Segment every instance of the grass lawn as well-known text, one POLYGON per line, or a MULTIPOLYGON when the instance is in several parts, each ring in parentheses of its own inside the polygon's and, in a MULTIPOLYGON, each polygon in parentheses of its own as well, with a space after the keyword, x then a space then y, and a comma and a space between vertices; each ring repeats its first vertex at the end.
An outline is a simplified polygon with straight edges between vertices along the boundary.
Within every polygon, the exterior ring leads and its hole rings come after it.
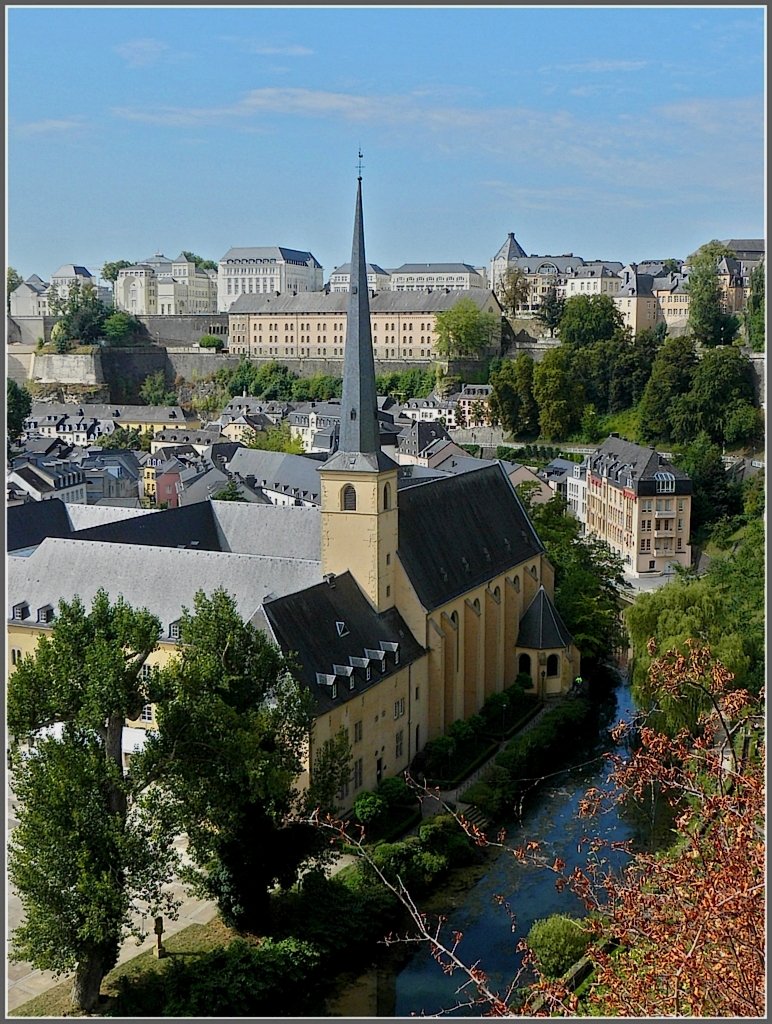
MULTIPOLYGON (((206 924, 193 924, 164 939, 164 947, 169 955, 168 959, 157 960, 150 949, 117 966, 109 972, 102 984, 99 1013, 108 1009, 117 993, 117 982, 120 977, 135 977, 164 970, 167 962, 173 957, 195 957, 211 950, 218 946, 227 945, 236 937, 236 933, 222 924, 218 917, 206 924)), ((46 1017, 80 1016, 71 1009, 70 1003, 72 984, 72 977, 23 1004, 13 1011, 13 1016, 46 1017)))

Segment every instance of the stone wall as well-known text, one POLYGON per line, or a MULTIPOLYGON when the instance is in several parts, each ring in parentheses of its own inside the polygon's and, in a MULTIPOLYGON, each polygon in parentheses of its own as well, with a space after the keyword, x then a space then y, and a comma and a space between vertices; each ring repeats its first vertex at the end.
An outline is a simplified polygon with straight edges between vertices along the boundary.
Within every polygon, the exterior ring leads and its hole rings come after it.
POLYGON ((12 344, 18 343, 28 345, 35 345, 40 337, 44 338, 45 342, 49 342, 51 337, 51 330, 60 318, 48 316, 42 317, 18 317, 14 318, 7 316, 7 343, 12 344))
POLYGON ((147 339, 165 347, 180 345, 188 346, 197 343, 203 334, 212 334, 222 337, 227 341, 228 331, 228 313, 211 313, 207 314, 141 316, 137 318, 146 332, 147 339))
POLYGON ((78 384, 102 384, 105 380, 101 358, 101 352, 97 351, 89 354, 69 354, 65 355, 33 353, 29 379, 45 383, 78 384))

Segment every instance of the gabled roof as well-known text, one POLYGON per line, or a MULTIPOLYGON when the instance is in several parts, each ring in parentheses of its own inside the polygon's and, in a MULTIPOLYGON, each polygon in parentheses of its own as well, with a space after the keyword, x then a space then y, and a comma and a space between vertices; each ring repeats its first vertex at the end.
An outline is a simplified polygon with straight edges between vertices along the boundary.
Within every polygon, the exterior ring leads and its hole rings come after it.
POLYGON ((478 470, 407 488, 399 494, 399 558, 424 608, 431 610, 542 552, 543 547, 502 467, 495 463, 478 470))
POLYGON ((236 261, 260 259, 272 259, 278 262, 288 262, 306 264, 316 268, 322 268, 316 259, 310 252, 275 246, 265 247, 234 247, 228 250, 219 262, 236 261))
MULTIPOLYGON (((487 288, 449 289, 439 286, 430 291, 425 290, 405 291, 384 291, 376 293, 370 300, 370 313, 428 313, 449 310, 461 299, 473 301, 481 310, 495 298, 487 288)), ((230 307, 229 314, 261 313, 274 315, 329 314, 346 312, 348 292, 300 292, 295 295, 284 293, 277 295, 241 294, 230 307)))
POLYGON ((79 531, 77 539, 117 544, 149 546, 168 548, 196 548, 201 551, 220 551, 220 541, 210 503, 205 501, 160 511, 154 514, 105 524, 79 531))
MULTIPOLYGON (((366 265, 368 274, 372 274, 389 276, 389 272, 378 265, 368 262, 366 265)), ((348 276, 351 272, 351 263, 349 262, 338 267, 332 272, 331 277, 338 275, 343 275, 348 276)))
POLYGON ((296 652, 301 680, 315 696, 318 710, 329 710, 357 696, 425 653, 395 608, 379 614, 365 597, 350 572, 346 571, 330 580, 289 595, 265 601, 263 610, 275 638, 285 653, 296 652), (366 658, 366 650, 385 651, 385 672, 381 672, 379 659, 371 659, 371 680, 366 679, 364 667, 351 664, 350 658, 366 658), (317 674, 333 676, 337 666, 354 669, 352 674, 340 673, 337 678, 337 698, 331 696, 331 687, 317 681, 317 674), (395 664, 394 653, 381 644, 398 645, 399 663, 395 664), (349 690, 349 676, 354 679, 354 688, 349 690))
POLYGON ((517 647, 538 650, 553 649, 570 646, 573 640, 557 610, 542 585, 541 586, 521 619, 518 634, 517 647))
POLYGON ((228 471, 239 476, 251 486, 283 491, 296 497, 319 502, 321 489, 318 471, 320 461, 303 456, 259 450, 242 447, 235 451, 227 466, 228 471), (254 482, 250 483, 250 477, 254 477, 254 482))

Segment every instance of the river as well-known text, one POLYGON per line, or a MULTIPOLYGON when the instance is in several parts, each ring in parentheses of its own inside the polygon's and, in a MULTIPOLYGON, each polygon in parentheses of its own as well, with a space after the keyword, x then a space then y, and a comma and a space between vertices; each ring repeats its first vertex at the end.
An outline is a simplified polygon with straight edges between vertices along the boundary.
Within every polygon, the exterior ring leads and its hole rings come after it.
MULTIPOLYGON (((521 961, 516 946, 535 920, 560 912, 583 917, 584 907, 572 893, 556 891, 554 874, 550 870, 520 863, 507 852, 494 859, 488 872, 469 890, 449 921, 449 927, 464 933, 458 952, 467 964, 477 963, 488 974, 492 989, 504 994, 521 961), (514 924, 496 898, 503 896, 515 916, 514 924)), ((583 836, 596 833, 609 840, 636 839, 636 826, 620 817, 616 810, 604 814, 599 820, 577 818, 579 801, 590 786, 604 786, 609 768, 602 754, 615 748, 608 728, 622 719, 629 721, 636 710, 629 686, 624 680, 606 695, 600 708, 598 736, 577 748, 575 762, 585 763, 544 782, 525 807, 522 821, 506 825, 508 843, 515 846, 529 839, 538 840, 550 861, 557 856, 567 863, 567 871, 586 862, 586 848, 577 850, 583 836)), ((396 976, 394 1016, 431 1015, 465 1000, 456 993, 464 979, 459 975, 447 976, 423 947, 396 976)), ((609 855, 611 867, 620 867, 627 855, 617 853, 609 855)), ((466 1011, 457 1008, 453 1015, 463 1016, 466 1011)), ((478 1008, 465 1013, 479 1015, 478 1008)))

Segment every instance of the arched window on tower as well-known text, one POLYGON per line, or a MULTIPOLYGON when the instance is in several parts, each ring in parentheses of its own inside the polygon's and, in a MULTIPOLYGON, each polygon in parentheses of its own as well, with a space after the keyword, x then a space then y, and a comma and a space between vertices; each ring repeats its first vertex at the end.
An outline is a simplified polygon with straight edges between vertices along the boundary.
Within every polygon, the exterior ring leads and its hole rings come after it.
POLYGON ((547 676, 557 676, 559 673, 559 656, 556 654, 552 654, 548 656, 546 666, 546 672, 547 676))
POLYGON ((385 483, 383 491, 383 506, 384 510, 389 510, 391 507, 391 492, 390 483, 385 483))
POLYGON ((341 506, 343 511, 355 511, 357 506, 356 499, 356 492, 353 486, 347 485, 343 488, 342 495, 341 506))
POLYGON ((455 665, 456 671, 458 671, 459 665, 459 643, 460 639, 459 634, 459 618, 458 614, 454 609, 449 618, 455 627, 455 665))

